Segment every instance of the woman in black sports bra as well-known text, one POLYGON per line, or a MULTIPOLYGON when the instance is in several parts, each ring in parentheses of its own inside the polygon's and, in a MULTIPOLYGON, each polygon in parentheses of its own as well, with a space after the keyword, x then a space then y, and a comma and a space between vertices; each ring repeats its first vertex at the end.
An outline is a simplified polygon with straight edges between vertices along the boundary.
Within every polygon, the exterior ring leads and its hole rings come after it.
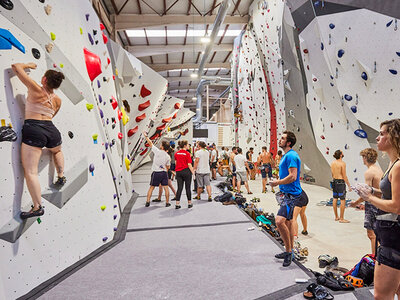
POLYGON ((66 180, 64 176, 64 157, 61 148, 61 134, 52 122, 52 118, 56 115, 61 106, 61 100, 54 92, 61 84, 64 78, 63 73, 52 70, 47 70, 41 80, 41 85, 34 81, 25 71, 25 69, 36 69, 36 64, 32 63, 17 63, 12 65, 12 69, 21 81, 28 89, 28 95, 26 99, 25 114, 25 119, 22 132, 21 158, 27 186, 33 201, 32 209, 28 212, 22 212, 19 216, 23 219, 44 215, 44 210, 41 204, 41 190, 38 175, 38 166, 43 147, 47 148, 52 152, 58 176, 57 185, 61 186, 65 184, 66 180))
POLYGON ((385 152, 390 160, 389 166, 380 183, 380 190, 382 193, 382 198, 374 197, 375 189, 363 184, 357 184, 356 189, 361 197, 378 208, 377 218, 375 233, 380 244, 377 253, 377 264, 375 265, 374 280, 374 293, 375 299, 393 299, 396 293, 400 299, 400 196, 400 165, 399 161, 400 153, 400 119, 394 119, 381 123, 379 136, 377 138, 377 146, 378 150, 385 152))

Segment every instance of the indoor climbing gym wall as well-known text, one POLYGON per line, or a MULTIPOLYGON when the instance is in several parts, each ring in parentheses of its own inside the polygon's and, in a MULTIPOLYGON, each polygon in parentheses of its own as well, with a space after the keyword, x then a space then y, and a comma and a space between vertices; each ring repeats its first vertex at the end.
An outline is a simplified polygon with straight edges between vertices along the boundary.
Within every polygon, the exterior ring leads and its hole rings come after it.
POLYGON ((329 165, 334 159, 332 155, 338 149, 343 150, 347 167, 347 174, 351 183, 362 180, 365 169, 358 153, 363 149, 369 147, 377 148, 375 140, 379 130, 379 124, 384 120, 396 117, 395 111, 399 106, 394 95, 398 94, 400 87, 396 84, 400 67, 400 54, 398 46, 394 41, 398 39, 397 20, 400 14, 398 7, 390 1, 384 1, 386 5, 370 3, 361 7, 361 1, 290 1, 272 0, 270 1, 254 1, 250 9, 251 19, 240 41, 240 50, 235 43, 232 59, 232 71, 233 77, 232 100, 239 103, 238 109, 243 118, 242 122, 236 120, 235 139, 239 147, 247 143, 248 147, 256 142, 256 138, 246 126, 253 121, 252 104, 257 108, 256 99, 260 101, 264 95, 264 121, 268 128, 266 138, 270 150, 274 145, 274 133, 278 139, 280 133, 287 128, 296 134, 298 141, 294 149, 299 152, 303 163, 302 176, 305 180, 328 186, 330 178, 329 165), (260 65, 264 78, 260 79, 256 73, 260 65), (261 87, 253 86, 257 81, 261 83, 261 87))
POLYGON ((117 70, 111 63, 112 53, 107 49, 108 39, 89 1, 68 1, 68 6, 56 1, 13 1, 1 1, 0 12, 0 61, 2 87, 0 91, 0 108, 1 130, 0 151, 2 158, 0 165, 2 171, 0 175, 0 257, 0 299, 13 299, 19 297, 113 239, 124 206, 132 196, 132 187, 129 169, 129 153, 127 136, 126 109, 114 83, 117 70), (11 69, 11 64, 34 62, 38 68, 29 71, 29 75, 39 83, 46 69, 62 71, 66 78, 56 93, 62 100, 62 106, 54 121, 62 136, 67 182, 61 189, 54 185, 56 176, 53 159, 48 150, 44 149, 39 165, 39 179, 42 191, 42 202, 45 207, 45 215, 23 221, 19 217, 20 212, 29 210, 32 202, 25 183, 20 157, 21 135, 27 91, 11 69))
POLYGON ((187 140, 190 144, 193 139, 193 124, 192 119, 196 114, 188 108, 181 108, 177 113, 176 117, 171 122, 169 126, 170 129, 166 137, 172 138, 177 141, 181 139, 182 140, 187 140))

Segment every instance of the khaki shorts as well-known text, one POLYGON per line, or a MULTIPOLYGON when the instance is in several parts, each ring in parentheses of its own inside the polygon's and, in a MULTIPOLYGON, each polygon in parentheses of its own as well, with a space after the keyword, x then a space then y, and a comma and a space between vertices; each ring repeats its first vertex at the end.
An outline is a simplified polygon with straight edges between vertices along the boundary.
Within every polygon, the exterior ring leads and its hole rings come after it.
POLYGON ((247 173, 245 172, 236 172, 237 176, 237 178, 241 180, 242 182, 246 182, 248 181, 247 178, 247 173))
POLYGON ((198 187, 202 188, 210 185, 210 175, 209 173, 201 174, 197 174, 196 172, 196 179, 198 187))

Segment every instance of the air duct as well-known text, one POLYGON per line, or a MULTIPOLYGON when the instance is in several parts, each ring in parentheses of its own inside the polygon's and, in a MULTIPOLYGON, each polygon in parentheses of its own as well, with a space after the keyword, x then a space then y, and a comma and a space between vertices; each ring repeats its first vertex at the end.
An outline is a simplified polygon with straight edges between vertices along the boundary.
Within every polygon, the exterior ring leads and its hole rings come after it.
MULTIPOLYGON (((220 27, 224 20, 227 12, 230 6, 230 0, 224 0, 221 4, 216 18, 214 22, 213 29, 210 36, 210 42, 207 46, 202 57, 198 70, 198 76, 201 77, 204 69, 205 63, 207 62, 209 55, 212 50, 213 45, 220 29, 220 27)), ((203 78, 199 83, 196 93, 197 102, 196 105, 196 116, 193 122, 196 123, 200 123, 202 116, 202 101, 201 92, 206 82, 211 82, 203 78)))

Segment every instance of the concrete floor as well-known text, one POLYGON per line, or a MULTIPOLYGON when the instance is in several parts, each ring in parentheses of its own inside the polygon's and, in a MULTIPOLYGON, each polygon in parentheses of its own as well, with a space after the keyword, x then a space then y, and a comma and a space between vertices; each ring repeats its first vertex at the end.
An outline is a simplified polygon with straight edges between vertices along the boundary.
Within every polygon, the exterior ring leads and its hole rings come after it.
MULTIPOLYGON (((309 251, 309 255, 308 260, 303 264, 308 268, 315 270, 320 270, 318 266, 318 256, 322 254, 327 254, 338 257, 340 267, 351 268, 360 260, 362 256, 371 252, 370 242, 363 227, 364 211, 353 208, 346 208, 345 213, 345 218, 351 223, 340 223, 334 220, 333 208, 326 206, 319 206, 320 201, 328 201, 332 196, 332 191, 326 188, 310 184, 301 183, 302 187, 309 197, 309 203, 306 210, 306 214, 308 219, 308 229, 309 235, 305 236, 300 233, 303 228, 299 216, 299 235, 298 240, 302 247, 308 247, 309 251)), ((278 207, 274 194, 269 186, 267 194, 261 194, 261 177, 259 176, 253 181, 249 181, 250 189, 255 194, 251 195, 244 194, 245 197, 251 198, 256 197, 260 198, 259 206, 265 211, 276 214, 278 207)))

